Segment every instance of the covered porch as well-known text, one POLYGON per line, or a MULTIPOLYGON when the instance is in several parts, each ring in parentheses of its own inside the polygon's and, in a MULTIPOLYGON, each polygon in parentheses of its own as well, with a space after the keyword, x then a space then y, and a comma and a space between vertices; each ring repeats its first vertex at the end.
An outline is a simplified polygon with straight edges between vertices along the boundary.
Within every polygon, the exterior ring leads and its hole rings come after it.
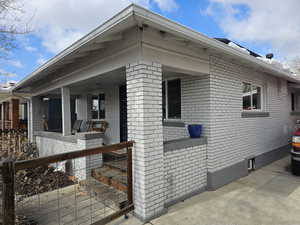
MULTIPOLYGON (((149 151, 145 156, 146 164, 156 162, 156 166, 160 166, 160 171, 156 170, 160 185, 165 188, 161 194, 163 198, 163 207, 174 204, 186 196, 204 191, 206 184, 206 138, 209 119, 206 115, 209 98, 209 76, 205 74, 196 74, 151 62, 142 62, 128 65, 91 78, 72 83, 66 86, 32 97, 30 108, 31 112, 32 139, 36 141, 41 157, 65 152, 99 147, 103 145, 108 145, 125 141, 135 141, 134 150, 135 161, 134 166, 138 174, 143 169, 138 149, 151 144, 149 151), (196 139, 190 139, 187 129, 187 124, 202 124, 204 128, 202 138, 196 139), (176 176, 180 171, 184 171, 184 176, 176 176), (106 125, 105 130, 100 129, 104 121, 106 125), (84 123, 89 123, 92 125, 87 129, 84 123), (81 120, 81 125, 76 127, 77 122, 81 120), (189 184, 189 188, 184 188, 185 184, 189 184)), ((95 168, 104 163, 107 156, 103 154, 99 159, 95 168)), ((122 156, 123 152, 119 151, 114 157, 122 156)), ((136 182, 137 187, 141 184, 138 178, 136 182)), ((87 162, 77 162, 76 165, 81 165, 87 162)))
MULTIPOLYGON (((32 116, 31 127, 32 133, 30 133, 31 139, 41 145, 41 155, 57 154, 57 152, 42 150, 46 148, 42 140, 47 139, 48 147, 52 145, 48 143, 50 138, 56 141, 64 142, 65 149, 61 151, 66 151, 66 148, 74 150, 78 150, 76 146, 70 147, 75 143, 79 144, 83 140, 89 143, 95 143, 88 145, 94 147, 118 143, 128 140, 129 110, 135 110, 142 115, 144 111, 142 106, 135 105, 128 109, 128 94, 132 94, 136 98, 144 98, 139 92, 143 87, 134 87, 131 92, 127 90, 136 82, 136 78, 126 81, 126 76, 129 73, 125 66, 106 73, 87 79, 75 82, 67 86, 49 91, 36 96, 32 97, 31 104, 32 116)), ((208 87, 209 79, 208 75, 202 74, 197 75, 166 66, 155 68, 155 73, 160 73, 160 78, 156 80, 152 80, 146 73, 146 84, 151 86, 145 88, 151 92, 151 88, 159 87, 159 92, 153 96, 149 97, 153 108, 156 112, 161 111, 161 115, 156 120, 163 125, 163 141, 166 142, 184 139, 189 137, 187 125, 195 123, 203 125, 205 136, 208 119, 204 114, 208 112, 205 108, 208 104, 208 87), (156 100, 162 102, 154 102, 156 100)), ((142 68, 147 66, 145 65, 139 67, 142 68)))
POLYGON ((50 141, 64 143, 65 148, 60 151, 73 150, 78 150, 79 147, 95 147, 127 141, 127 104, 126 91, 125 68, 121 68, 99 76, 73 83, 65 87, 41 94, 32 98, 33 121, 32 123, 32 140, 35 140, 40 147, 41 154, 57 154, 57 152, 45 150, 45 146, 44 141, 47 140, 48 146, 51 147, 50 141))
MULTIPOLYGON (((178 33, 170 32, 169 25, 162 29, 150 22, 145 24, 145 17, 136 25, 138 16, 132 14, 129 8, 95 31, 96 35, 92 33, 52 59, 19 84, 15 91, 32 92, 30 103, 29 134, 32 141, 36 141, 41 156, 97 147, 125 141, 134 141, 133 154, 133 180, 135 215, 145 221, 164 212, 167 206, 206 189, 206 136, 209 130, 210 84, 209 65, 210 61, 205 43, 193 43, 185 37, 178 37, 178 33), (202 138, 191 140, 187 130, 187 124, 200 124, 204 126, 202 138), (107 125, 105 130, 99 130, 104 121, 107 125), (88 128, 81 124, 89 124, 88 128), (129 12, 129 17, 123 16, 129 12)), ((96 165, 105 161, 105 157, 101 157, 96 165)))

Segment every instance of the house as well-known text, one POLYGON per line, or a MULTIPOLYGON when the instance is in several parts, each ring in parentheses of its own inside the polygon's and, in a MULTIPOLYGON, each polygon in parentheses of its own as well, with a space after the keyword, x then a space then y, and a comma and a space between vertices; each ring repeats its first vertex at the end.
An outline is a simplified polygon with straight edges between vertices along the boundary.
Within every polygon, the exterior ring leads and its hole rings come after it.
POLYGON ((4 130, 7 129, 21 129, 26 130, 27 128, 27 101, 26 96, 22 96, 14 95, 11 92, 12 87, 16 84, 11 83, 4 87, 6 88, 1 88, 0 91, 0 129, 4 130))
POLYGON ((135 141, 133 155, 135 215, 145 221, 164 213, 168 206, 188 197, 206 190, 214 190, 249 173, 248 167, 259 168, 287 154, 290 147, 290 140, 298 116, 295 98, 299 89, 300 81, 285 70, 267 63, 244 51, 192 30, 141 7, 133 4, 70 46, 18 83, 12 92, 31 94, 29 106, 29 137, 36 142, 42 156, 120 142, 128 140, 135 141), (72 135, 72 124, 77 120, 92 120, 107 120, 108 126, 106 132, 82 132, 72 135), (187 124, 202 124, 204 128, 203 138, 190 139, 186 128, 187 124), (44 132, 43 122, 46 117, 49 128, 44 132))

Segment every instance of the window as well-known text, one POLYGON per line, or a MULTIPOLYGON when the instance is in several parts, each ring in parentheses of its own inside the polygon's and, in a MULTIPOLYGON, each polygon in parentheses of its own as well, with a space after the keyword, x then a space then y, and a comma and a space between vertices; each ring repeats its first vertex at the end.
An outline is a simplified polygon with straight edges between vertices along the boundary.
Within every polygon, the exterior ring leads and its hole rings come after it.
POLYGON ((92 99, 92 119, 105 119, 105 94, 100 94, 97 96, 93 96, 92 99))
POLYGON ((294 111, 295 111, 295 94, 293 93, 291 93, 291 110, 294 111))
POLYGON ((162 92, 163 100, 162 99, 163 107, 163 118, 166 119, 180 119, 181 117, 181 83, 180 79, 176 79, 174 80, 168 80, 163 82, 162 92))
POLYGON ((19 109, 19 119, 23 120, 27 120, 27 116, 28 118, 27 113, 28 113, 27 110, 27 103, 23 103, 25 104, 20 104, 19 109))
POLYGON ((243 110, 262 110, 262 88, 259 86, 254 85, 249 83, 243 83, 243 110))

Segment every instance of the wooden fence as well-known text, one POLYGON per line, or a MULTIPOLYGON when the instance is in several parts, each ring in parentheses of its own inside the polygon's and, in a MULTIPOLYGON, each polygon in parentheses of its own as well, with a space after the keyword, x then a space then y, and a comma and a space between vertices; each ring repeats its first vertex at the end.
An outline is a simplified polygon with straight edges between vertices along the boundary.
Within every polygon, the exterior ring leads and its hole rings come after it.
POLYGON ((47 166, 54 163, 58 163, 64 161, 72 160, 84 157, 95 156, 93 155, 110 153, 126 149, 127 171, 126 173, 127 177, 127 200, 124 206, 117 211, 91 224, 98 225, 105 224, 123 215, 125 215, 129 212, 134 209, 133 203, 132 182, 132 153, 133 141, 116 144, 96 148, 83 150, 71 152, 44 157, 34 159, 30 160, 20 161, 6 161, 0 166, 2 177, 2 191, 3 189, 2 198, 2 208, 3 224, 8 225, 15 225, 16 217, 16 193, 15 189, 16 185, 16 173, 19 171, 43 166, 47 166))

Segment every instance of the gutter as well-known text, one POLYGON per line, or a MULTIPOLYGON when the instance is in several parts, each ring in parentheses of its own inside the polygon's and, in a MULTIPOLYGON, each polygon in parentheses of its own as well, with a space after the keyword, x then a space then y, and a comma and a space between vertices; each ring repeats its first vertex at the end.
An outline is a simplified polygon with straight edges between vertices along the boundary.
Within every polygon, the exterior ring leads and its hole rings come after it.
POLYGON ((136 17, 139 18, 141 23, 148 23, 146 22, 154 23, 158 26, 163 26, 165 30, 168 30, 168 32, 181 36, 187 39, 200 44, 205 45, 209 48, 216 50, 235 57, 240 59, 241 58, 258 66, 259 66, 268 71, 267 73, 276 74, 278 76, 290 81, 295 82, 300 84, 300 79, 293 78, 290 74, 284 71, 270 65, 256 58, 245 53, 239 51, 221 42, 209 37, 194 30, 166 18, 149 10, 144 8, 137 5, 133 5, 136 17))
POLYGON ((135 4, 131 4, 126 8, 86 35, 65 49, 29 75, 21 80, 12 90, 12 92, 16 92, 16 91, 34 78, 41 76, 43 71, 58 62, 62 60, 77 50, 82 46, 104 34, 116 25, 133 15, 136 21, 141 24, 146 23, 154 24, 158 29, 162 29, 168 32, 185 38, 186 39, 199 44, 207 48, 212 49, 218 52, 221 52, 239 59, 243 59, 248 62, 261 68, 265 72, 282 78, 300 84, 300 79, 293 78, 290 74, 285 72, 255 58, 239 51, 221 42, 207 36, 166 18, 149 10, 135 4))

